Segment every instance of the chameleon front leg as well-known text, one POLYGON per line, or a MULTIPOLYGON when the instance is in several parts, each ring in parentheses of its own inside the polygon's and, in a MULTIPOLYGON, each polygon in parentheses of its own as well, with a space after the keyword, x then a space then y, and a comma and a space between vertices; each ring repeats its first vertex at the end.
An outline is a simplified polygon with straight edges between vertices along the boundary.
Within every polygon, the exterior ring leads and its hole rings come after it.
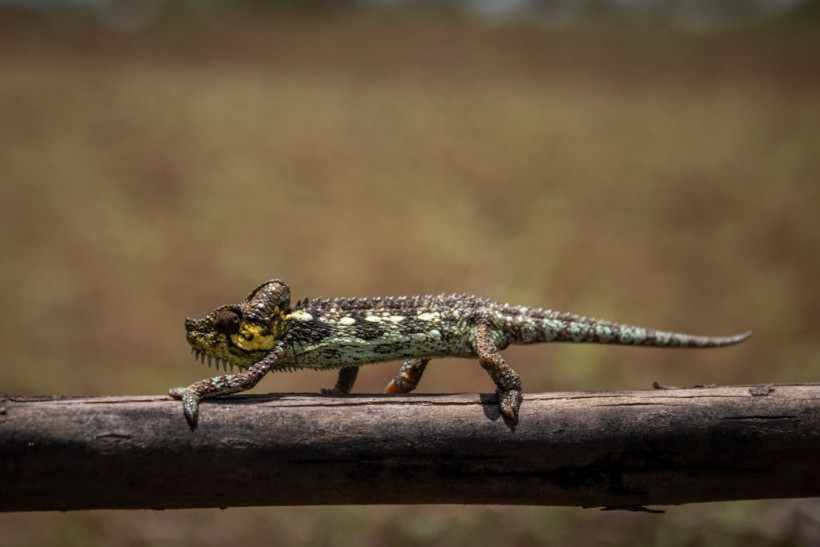
POLYGON ((503 359, 493 338, 493 331, 487 324, 478 324, 475 328, 471 341, 473 348, 477 354, 481 365, 488 373, 497 387, 501 413, 517 423, 519 410, 522 400, 522 387, 520 377, 503 359))
POLYGON ((393 378, 385 389, 385 393, 394 394, 404 394, 412 392, 417 386, 424 371, 430 359, 413 359, 404 361, 401 367, 399 375, 393 378))
POLYGON ((349 366, 347 367, 342 367, 339 371, 336 383, 333 388, 321 388, 321 394, 347 394, 351 391, 357 377, 359 370, 359 366, 349 366))
POLYGON ((284 354, 284 350, 280 348, 269 353, 265 358, 248 368, 236 374, 222 375, 198 381, 187 387, 181 387, 170 389, 168 394, 173 398, 182 400, 184 414, 189 423, 193 426, 197 425, 199 404, 201 399, 217 397, 247 390, 255 386, 259 381, 284 354))

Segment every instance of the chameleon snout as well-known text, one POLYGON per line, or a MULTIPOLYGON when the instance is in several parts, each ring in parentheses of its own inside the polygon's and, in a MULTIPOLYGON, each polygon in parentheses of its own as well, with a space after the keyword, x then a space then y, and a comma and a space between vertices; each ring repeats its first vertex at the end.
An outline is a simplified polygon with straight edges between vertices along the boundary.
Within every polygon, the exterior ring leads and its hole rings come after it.
POLYGON ((207 327, 202 323, 204 321, 189 317, 185 321, 186 337, 189 343, 193 345, 208 331, 207 327))

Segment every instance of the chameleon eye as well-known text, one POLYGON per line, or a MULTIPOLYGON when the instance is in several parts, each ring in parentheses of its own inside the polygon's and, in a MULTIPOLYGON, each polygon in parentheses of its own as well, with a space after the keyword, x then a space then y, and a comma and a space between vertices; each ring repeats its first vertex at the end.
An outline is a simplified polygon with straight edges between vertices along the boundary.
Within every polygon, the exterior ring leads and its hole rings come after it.
POLYGON ((214 328, 219 332, 227 335, 238 333, 240 326, 240 315, 234 311, 228 310, 221 310, 216 316, 214 320, 214 328))

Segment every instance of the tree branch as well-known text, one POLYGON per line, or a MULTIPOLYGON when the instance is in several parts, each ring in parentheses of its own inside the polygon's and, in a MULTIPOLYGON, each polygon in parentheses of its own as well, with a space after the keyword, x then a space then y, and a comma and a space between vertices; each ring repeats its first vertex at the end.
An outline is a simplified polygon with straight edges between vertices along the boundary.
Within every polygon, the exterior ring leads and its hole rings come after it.
POLYGON ((642 506, 728 500, 820 496, 820 384, 805 384, 618 392, 525 394, 519 425, 512 427, 500 417, 495 395, 321 396, 290 394, 233 397, 202 402, 199 427, 191 430, 184 420, 180 403, 163 397, 3 397, 0 401, 0 511, 212 507, 264 505, 432 503, 594 506, 633 508, 642 506))

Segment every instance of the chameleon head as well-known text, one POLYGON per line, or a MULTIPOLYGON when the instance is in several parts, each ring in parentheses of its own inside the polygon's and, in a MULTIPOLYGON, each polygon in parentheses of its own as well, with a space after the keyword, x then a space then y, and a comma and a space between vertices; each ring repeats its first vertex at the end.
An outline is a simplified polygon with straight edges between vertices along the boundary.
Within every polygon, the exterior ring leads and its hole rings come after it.
POLYGON ((247 298, 238 304, 218 307, 202 319, 187 318, 185 323, 187 339, 197 357, 208 358, 209 364, 215 357, 218 367, 220 362, 242 368, 248 367, 261 360, 288 331, 285 316, 290 310, 290 290, 284 282, 277 280, 271 280, 260 285, 249 294, 247 298))

